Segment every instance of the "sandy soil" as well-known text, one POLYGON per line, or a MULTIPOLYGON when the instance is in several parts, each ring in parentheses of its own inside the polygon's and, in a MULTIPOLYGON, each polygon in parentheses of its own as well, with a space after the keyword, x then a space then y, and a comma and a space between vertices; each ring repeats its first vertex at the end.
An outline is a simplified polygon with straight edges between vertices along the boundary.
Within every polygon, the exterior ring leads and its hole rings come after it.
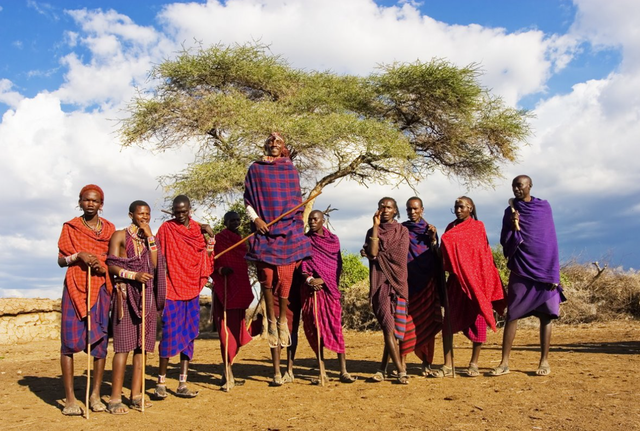
MULTIPOLYGON (((327 364, 332 382, 324 388, 310 385, 310 379, 316 375, 311 350, 302 337, 296 367, 296 382, 277 388, 267 386, 271 372, 266 341, 257 340, 244 348, 234 368, 237 377, 246 379, 246 384, 227 393, 219 391, 221 373, 219 344, 216 339, 198 339, 190 378, 192 388, 201 390, 198 398, 187 400, 171 396, 143 413, 132 411, 126 416, 114 416, 107 413, 92 413, 89 420, 61 415, 63 393, 59 365, 59 343, 51 341, 15 346, 0 346, 0 429, 95 429, 124 426, 128 429, 167 429, 206 430, 210 429, 279 430, 298 429, 423 430, 427 429, 476 430, 526 430, 537 429, 570 430, 640 430, 640 391, 638 387, 640 367, 640 322, 614 322, 606 324, 555 327, 551 358, 552 376, 540 377, 533 375, 538 362, 537 329, 521 329, 517 335, 511 362, 511 374, 499 377, 427 379, 417 376, 419 360, 414 356, 409 357, 410 385, 402 386, 390 382, 368 383, 364 380, 376 370, 382 346, 382 333, 346 333, 349 370, 360 378, 356 383, 349 385, 337 383, 337 361, 331 352, 327 364)), ((491 334, 481 356, 481 373, 499 363, 501 335, 491 334)), ((469 359, 471 346, 461 334, 455 337, 457 368, 462 371, 469 359)), ((79 353, 76 357, 76 395, 84 400, 86 355, 79 353)), ((147 388, 153 387, 159 358, 152 356, 147 369, 147 388)), ((110 354, 102 392, 105 402, 110 391, 111 358, 110 354)), ((168 374, 169 389, 176 388, 178 369, 173 361, 168 374)), ((437 341, 436 363, 441 363, 441 342, 437 341)))

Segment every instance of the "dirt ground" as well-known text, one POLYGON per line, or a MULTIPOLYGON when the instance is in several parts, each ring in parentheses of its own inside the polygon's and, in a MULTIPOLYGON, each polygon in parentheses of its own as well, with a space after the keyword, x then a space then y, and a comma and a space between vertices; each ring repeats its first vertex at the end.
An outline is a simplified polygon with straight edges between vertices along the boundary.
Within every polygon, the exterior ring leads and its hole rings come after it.
MULTIPOLYGON (((79 417, 64 417, 61 412, 63 392, 59 364, 59 342, 49 341, 17 346, 0 346, 0 426, 2 430, 37 428, 45 430, 114 428, 206 430, 210 429, 279 430, 297 429, 424 430, 529 430, 533 429, 572 430, 640 430, 640 395, 638 375, 640 371, 640 322, 615 322, 604 324, 554 327, 551 358, 552 374, 546 378, 533 375, 538 362, 537 329, 519 329, 513 350, 510 375, 495 377, 427 379, 418 376, 418 359, 412 355, 409 359, 410 385, 402 386, 390 382, 368 383, 364 380, 376 370, 382 347, 382 334, 378 333, 345 333, 349 370, 360 379, 352 385, 338 384, 336 356, 329 352, 327 363, 332 382, 324 388, 310 385, 310 379, 316 375, 315 361, 302 333, 296 368, 296 381, 279 388, 268 387, 271 372, 266 341, 256 340, 243 349, 234 368, 237 378, 246 378, 246 384, 227 393, 219 391, 221 373, 219 343, 217 339, 197 339, 190 375, 191 387, 200 390, 198 398, 187 400, 172 396, 141 413, 133 410, 128 415, 116 416, 105 413, 92 413, 89 420, 79 417)), ((481 356, 480 371, 485 372, 499 362, 501 335, 491 333, 481 356)), ((462 335, 455 335, 456 368, 463 370, 470 356, 471 346, 462 335)), ((76 356, 76 396, 84 401, 86 355, 76 356)), ((156 355, 149 358, 146 383, 149 394, 154 384, 158 361, 156 355)), ((109 354, 102 399, 107 400, 110 389, 112 354, 109 354)), ((167 380, 169 389, 176 389, 178 372, 175 360, 170 367, 167 380)), ((436 364, 441 363, 441 341, 437 340, 436 364)))

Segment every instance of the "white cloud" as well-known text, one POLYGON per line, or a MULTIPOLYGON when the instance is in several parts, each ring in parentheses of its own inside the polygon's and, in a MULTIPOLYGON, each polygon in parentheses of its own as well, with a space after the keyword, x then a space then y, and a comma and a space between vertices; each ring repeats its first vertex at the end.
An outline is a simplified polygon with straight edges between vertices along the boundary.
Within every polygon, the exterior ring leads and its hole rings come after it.
POLYGON ((343 73, 369 74, 378 64, 399 61, 427 61, 435 57, 446 58, 460 66, 478 62, 485 73, 482 82, 513 105, 524 95, 543 90, 552 68, 562 68, 571 56, 573 45, 571 38, 546 37, 540 30, 529 30, 510 34, 500 28, 488 28, 477 25, 464 26, 447 24, 422 15, 414 5, 408 2, 392 7, 377 6, 372 0, 326 0, 322 2, 307 0, 288 2, 281 0, 231 0, 226 2, 210 1, 205 4, 195 3, 177 3, 167 6, 161 14, 161 20, 176 40, 188 44, 196 40, 206 45, 216 43, 241 43, 257 40, 270 45, 274 52, 282 54, 297 67, 322 70, 329 69, 343 73))
MULTIPOLYGON (((153 65, 173 56, 183 42, 229 43, 261 40, 296 66, 307 69, 331 69, 341 73, 369 74, 379 62, 427 60, 433 57, 444 57, 461 66, 478 61, 485 72, 482 82, 514 106, 522 96, 545 90, 548 78, 567 66, 584 40, 607 47, 622 46, 625 66, 602 79, 576 83, 568 94, 551 96, 536 106, 535 135, 521 153, 521 164, 505 167, 505 180, 496 182, 496 189, 470 191, 440 174, 435 174, 416 188, 425 202, 427 219, 442 232, 453 216, 449 211, 456 196, 467 194, 474 198, 493 244, 497 237, 501 213, 511 195, 509 180, 518 173, 529 173, 534 179, 536 195, 552 200, 558 221, 571 211, 570 202, 638 191, 636 137, 640 135, 640 76, 634 67, 640 38, 634 38, 638 7, 629 3, 626 13, 619 10, 616 2, 576 1, 580 16, 567 35, 548 35, 537 29, 510 33, 500 28, 449 25, 423 15, 408 1, 393 7, 381 7, 369 0, 329 1, 230 0, 223 2, 170 4, 158 15, 162 30, 138 25, 128 17, 111 10, 66 11, 78 27, 64 33, 67 52, 59 61, 66 71, 62 85, 28 98, 15 91, 11 81, 0 78, 0 102, 10 106, 0 121, 2 201, 22 203, 15 213, 1 213, 0 239, 13 253, 0 255, 0 296, 15 295, 58 297, 64 271, 56 267, 57 240, 63 222, 77 215, 77 193, 85 183, 96 182, 106 191, 104 216, 124 228, 129 201, 141 198, 151 202, 158 227, 163 197, 156 180, 159 175, 180 172, 193 158, 191 148, 153 156, 137 148, 121 149, 116 133, 117 121, 137 86, 147 86, 147 74, 153 65), (26 256, 33 256, 34 261, 23 265, 26 256), (34 267, 46 275, 34 276, 34 267)), ((327 189, 317 202, 317 208, 339 207, 332 220, 345 248, 356 250, 361 244, 377 202, 384 194, 396 197, 401 208, 414 191, 404 186, 397 188, 372 185, 368 190, 345 181, 327 189)), ((585 231, 604 226, 586 215, 579 223, 585 231)), ((42 3, 31 2, 31 7, 47 12, 42 3)), ((562 235, 574 235, 572 230, 561 228, 562 235)))
POLYGON ((4 103, 14 109, 23 98, 23 96, 19 93, 15 91, 11 91, 14 86, 12 82, 7 79, 2 78, 4 79, 0 79, 0 103, 4 103))

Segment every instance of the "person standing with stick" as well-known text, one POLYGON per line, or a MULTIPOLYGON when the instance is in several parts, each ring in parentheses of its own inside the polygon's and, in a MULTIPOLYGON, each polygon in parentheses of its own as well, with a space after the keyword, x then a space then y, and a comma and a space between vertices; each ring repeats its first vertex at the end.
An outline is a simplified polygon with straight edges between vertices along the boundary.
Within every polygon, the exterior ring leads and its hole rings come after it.
POLYGON ((340 383, 352 383, 357 380, 348 373, 346 364, 345 346, 342 329, 342 307, 340 301, 339 279, 342 271, 342 259, 339 238, 324 227, 324 215, 321 211, 313 210, 309 215, 308 221, 309 229, 306 235, 310 239, 312 247, 311 257, 302 261, 301 271, 305 281, 300 289, 302 302, 302 318, 305 335, 318 359, 320 367, 320 376, 317 382, 323 386, 329 380, 324 370, 324 347, 337 353, 340 366, 340 383))
POLYGON ((239 230, 241 219, 238 213, 232 211, 226 213, 223 220, 226 228, 215 235, 215 253, 214 270, 212 275, 213 283, 213 313, 220 338, 221 351, 225 368, 224 381, 221 389, 226 392, 245 382, 234 378, 232 367, 233 362, 241 347, 253 340, 245 325, 245 315, 254 298, 248 273, 248 265, 244 257, 247 251, 247 245, 243 243, 218 257, 218 253, 227 249, 242 239, 239 230))
POLYGON ((398 374, 397 383, 408 385, 409 381, 405 367, 401 360, 398 342, 403 341, 406 331, 408 294, 407 271, 407 260, 410 239, 408 230, 395 220, 398 216, 398 208, 395 199, 388 197, 383 197, 378 203, 378 208, 373 217, 373 226, 367 233, 362 253, 369 259, 370 271, 370 301, 375 315, 383 331, 384 339, 384 349, 380 368, 369 380, 373 382, 381 382, 386 380, 388 359, 390 357, 396 367, 398 374))
POLYGON ((109 272, 114 278, 114 290, 111 307, 111 324, 115 354, 113 360, 112 392, 107 411, 113 414, 126 414, 128 410, 121 398, 126 364, 129 352, 133 351, 133 371, 131 385, 130 407, 139 410, 152 405, 144 400, 142 389, 144 377, 143 355, 154 351, 157 320, 157 316, 164 306, 166 294, 166 272, 164 260, 149 224, 151 217, 149 205, 145 201, 136 200, 129 207, 130 226, 125 229, 116 231, 111 239, 108 258, 109 272))
POLYGON ((298 262, 311 254, 310 242, 304 234, 303 209, 301 208, 270 226, 266 224, 302 202, 299 177, 297 170, 289 157, 289 152, 281 135, 274 132, 265 141, 265 156, 251 165, 246 176, 244 198, 246 208, 257 234, 251 239, 246 258, 256 263, 257 272, 265 300, 268 323, 268 342, 271 349, 274 374, 271 385, 280 386, 284 383, 280 369, 280 347, 288 347, 291 343, 291 336, 287 322, 288 298, 292 283, 294 270, 298 262), (274 304, 277 300, 279 312, 277 317, 274 304))
POLYGON ((536 375, 547 376, 551 371, 548 361, 551 337, 551 321, 559 317, 559 304, 565 300, 560 281, 558 244, 551 207, 547 201, 531 196, 532 180, 528 175, 519 175, 512 182, 512 188, 515 198, 505 210, 502 223, 501 242, 510 272, 508 288, 508 304, 507 321, 503 334, 502 357, 501 363, 488 374, 497 376, 509 373, 509 358, 519 319, 530 316, 536 316, 540 322, 540 345, 541 355, 536 375))
POLYGON ((494 307, 500 314, 503 310, 503 289, 499 274, 494 262, 483 223, 477 219, 476 207, 470 197, 462 196, 455 201, 454 208, 456 219, 448 225, 441 239, 441 246, 444 268, 449 274, 446 285, 446 294, 448 298, 448 317, 450 324, 443 327, 443 341, 445 362, 442 368, 431 372, 429 377, 444 377, 453 374, 453 334, 462 331, 473 343, 472 355, 466 373, 470 377, 479 376, 478 363, 482 345, 486 340, 487 325, 496 332, 496 325, 493 311, 494 307))
POLYGON ((213 254, 215 241, 211 227, 207 224, 200 224, 191 218, 191 206, 189 198, 184 195, 179 195, 173 200, 172 211, 174 218, 163 223, 158 230, 157 236, 160 249, 166 260, 167 272, 167 297, 162 319, 162 337, 159 349, 160 362, 158 380, 154 393, 155 398, 160 400, 167 397, 166 386, 166 374, 170 357, 180 354, 180 369, 179 382, 175 395, 185 398, 195 398, 199 392, 188 390, 187 377, 189 363, 193 356, 195 339, 199 333, 200 313, 199 296, 213 270, 213 254))
POLYGON ((104 202, 104 194, 101 188, 96 185, 90 184, 81 189, 78 204, 84 215, 64 223, 58 244, 58 266, 67 267, 62 298, 61 321, 61 355, 60 360, 66 401, 62 413, 71 416, 81 416, 82 411, 75 398, 73 381, 74 377, 74 367, 73 354, 84 350, 94 358, 93 388, 87 408, 95 412, 105 411, 106 407, 99 397, 107 352, 108 336, 109 302, 112 289, 105 262, 107 256, 109 240, 115 229, 113 224, 99 216, 104 202), (88 268, 92 270, 90 282, 93 288, 88 296, 88 268), (87 327, 89 313, 91 317, 91 332, 87 327))

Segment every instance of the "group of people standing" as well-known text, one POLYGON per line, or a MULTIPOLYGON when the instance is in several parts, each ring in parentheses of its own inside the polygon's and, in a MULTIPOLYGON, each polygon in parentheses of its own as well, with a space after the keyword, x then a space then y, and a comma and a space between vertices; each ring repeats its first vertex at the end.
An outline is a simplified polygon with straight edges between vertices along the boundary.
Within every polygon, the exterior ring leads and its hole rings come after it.
MULTIPOLYGON (((212 310, 220 336, 224 372, 222 389, 228 391, 244 382, 233 375, 232 364, 240 348, 252 340, 251 322, 245 323, 246 311, 255 298, 251 289, 248 262, 254 262, 265 306, 266 334, 273 365, 272 387, 295 381, 293 370, 300 319, 307 338, 318 359, 321 374, 314 383, 323 385, 328 379, 324 369, 324 347, 338 353, 341 383, 352 383, 357 380, 347 372, 339 287, 342 264, 339 238, 325 227, 324 213, 314 210, 308 215, 308 230, 305 234, 299 177, 281 135, 273 132, 265 142, 265 156, 250 166, 245 181, 244 201, 255 235, 245 243, 239 233, 240 215, 231 211, 224 215, 225 230, 215 235, 209 225, 192 220, 190 199, 182 194, 173 200, 172 219, 163 223, 155 235, 150 227, 150 205, 136 200, 129 207, 130 226, 120 231, 99 215, 104 203, 104 193, 97 185, 87 185, 79 193, 79 206, 83 214, 64 224, 59 242, 59 266, 68 267, 62 296, 61 365, 66 399, 63 415, 82 415, 82 410, 75 398, 73 384, 73 354, 87 349, 94 358, 93 386, 86 409, 117 414, 152 406, 143 396, 143 355, 154 350, 158 312, 162 318, 162 336, 159 347, 159 373, 153 396, 159 400, 168 396, 166 377, 169 358, 180 355, 180 372, 175 396, 191 398, 199 394, 187 387, 187 375, 200 320, 199 294, 210 277, 213 281, 212 310), (100 395, 109 335, 113 336, 114 359, 111 397, 105 406, 100 395), (133 352, 133 370, 129 408, 121 400, 128 353, 133 352), (287 348, 287 367, 283 376, 280 363, 281 348, 287 348)), ((541 321, 541 357, 537 375, 550 373, 548 358, 552 319, 557 318, 563 291, 560 287, 557 242, 549 203, 531 196, 532 179, 522 175, 513 180, 514 202, 505 212, 501 240, 511 273, 506 301, 482 221, 477 220, 475 204, 466 196, 455 201, 455 218, 440 239, 435 227, 424 220, 421 198, 411 197, 406 204, 409 221, 398 223, 399 209, 394 198, 381 198, 361 252, 370 262, 370 303, 384 333, 384 350, 380 369, 368 379, 376 383, 386 380, 389 358, 395 364, 397 383, 407 384, 406 356, 413 351, 422 361, 423 376, 442 377, 453 374, 452 334, 462 331, 474 344, 467 375, 478 376, 478 360, 487 327, 497 330, 493 310, 501 313, 508 304, 502 362, 488 374, 497 375, 509 373, 508 358, 519 318, 535 314, 541 321), (432 369, 435 337, 442 330, 445 361, 441 368, 432 369)))

